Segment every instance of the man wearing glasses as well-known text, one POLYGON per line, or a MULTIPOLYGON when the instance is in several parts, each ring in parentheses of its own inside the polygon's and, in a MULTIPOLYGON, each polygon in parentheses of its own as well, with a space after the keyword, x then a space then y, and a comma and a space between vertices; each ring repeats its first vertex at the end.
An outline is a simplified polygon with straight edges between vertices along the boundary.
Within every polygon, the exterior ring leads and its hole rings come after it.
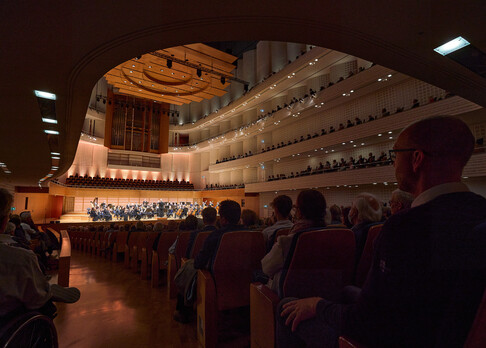
POLYGON ((462 171, 471 156, 474 146, 474 137, 466 124, 460 120, 452 117, 432 117, 414 123, 402 131, 390 153, 394 163, 396 177, 400 190, 412 193, 415 198, 411 208, 400 212, 388 219, 374 245, 373 262, 366 281, 356 303, 348 304, 334 303, 318 297, 298 300, 285 299, 281 302, 277 328, 277 342, 279 347, 309 346, 316 347, 336 347, 339 335, 345 335, 369 347, 462 347, 472 323, 486 285, 486 228, 477 226, 486 221, 486 199, 469 191, 468 187, 461 182, 462 171))

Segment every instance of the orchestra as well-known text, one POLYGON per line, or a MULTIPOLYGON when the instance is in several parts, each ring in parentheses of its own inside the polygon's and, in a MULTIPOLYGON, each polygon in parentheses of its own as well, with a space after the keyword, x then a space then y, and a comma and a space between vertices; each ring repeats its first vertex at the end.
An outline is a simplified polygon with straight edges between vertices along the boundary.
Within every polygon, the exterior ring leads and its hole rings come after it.
POLYGON ((199 203, 181 202, 163 202, 162 200, 150 203, 146 201, 140 204, 132 203, 124 205, 118 205, 108 204, 104 202, 98 204, 98 200, 96 197, 91 203, 91 207, 86 210, 92 222, 101 221, 123 221, 162 218, 183 219, 191 214, 197 217, 201 217, 202 210, 209 206, 214 206, 218 209, 219 201, 215 206, 212 201, 199 203))

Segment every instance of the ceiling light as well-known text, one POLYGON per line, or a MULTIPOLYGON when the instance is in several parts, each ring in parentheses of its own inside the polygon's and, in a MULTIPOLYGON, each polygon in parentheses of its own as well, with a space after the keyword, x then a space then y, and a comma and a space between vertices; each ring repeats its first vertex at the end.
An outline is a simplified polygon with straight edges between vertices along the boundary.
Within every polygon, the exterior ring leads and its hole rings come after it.
POLYGON ((56 156, 51 156, 52 159, 56 160, 60 160, 60 157, 56 156))
POLYGON ((11 171, 9 170, 5 170, 4 173, 7 174, 11 174, 11 171))
POLYGON ((347 143, 343 142, 342 145, 345 145, 347 143))
POLYGON ((440 46, 435 48, 434 51, 444 56, 460 49, 470 44, 467 40, 460 36, 440 46))
POLYGON ((56 100, 56 95, 52 93, 42 91, 34 90, 35 95, 39 98, 49 99, 52 100, 56 100))
POLYGON ((42 118, 42 121, 46 123, 56 124, 58 123, 57 120, 48 118, 42 118))
POLYGON ((355 141, 351 140, 350 143, 353 143, 355 141))
POLYGON ((366 143, 361 143, 362 146, 366 145, 364 144, 366 143))
POLYGON ((58 152, 51 152, 51 155, 58 156, 60 156, 60 153, 58 152))
POLYGON ((59 135, 59 132, 54 130, 44 130, 44 131, 46 134, 59 135))
POLYGON ((380 133, 379 132, 378 137, 381 137, 383 135, 380 133))
POLYGON ((393 139, 392 135, 391 137, 390 135, 389 139, 393 139))
POLYGON ((50 174, 50 173, 45 176, 47 177, 52 177, 53 175, 54 174, 50 174))
POLYGON ((392 134, 392 131, 388 131, 388 134, 392 134))
POLYGON ((392 74, 388 74, 387 76, 388 78, 392 77, 392 74))
POLYGON ((383 80, 380 78, 376 81, 381 82, 383 80))

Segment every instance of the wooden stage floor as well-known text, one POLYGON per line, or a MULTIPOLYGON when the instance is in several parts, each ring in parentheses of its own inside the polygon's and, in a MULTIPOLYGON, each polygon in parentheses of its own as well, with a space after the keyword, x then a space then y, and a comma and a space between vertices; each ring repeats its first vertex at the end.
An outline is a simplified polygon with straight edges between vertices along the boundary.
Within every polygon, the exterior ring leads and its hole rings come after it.
POLYGON ((58 315, 54 320, 59 339, 59 347, 81 348, 132 347, 182 347, 187 348, 198 347, 195 323, 183 325, 171 319, 175 308, 175 300, 168 300, 167 287, 163 286, 155 289, 151 288, 150 281, 140 280, 140 275, 124 268, 122 263, 114 263, 99 257, 86 255, 79 251, 73 250, 71 261, 70 285, 79 288, 81 292, 81 298, 77 303, 71 304, 57 303, 58 315))

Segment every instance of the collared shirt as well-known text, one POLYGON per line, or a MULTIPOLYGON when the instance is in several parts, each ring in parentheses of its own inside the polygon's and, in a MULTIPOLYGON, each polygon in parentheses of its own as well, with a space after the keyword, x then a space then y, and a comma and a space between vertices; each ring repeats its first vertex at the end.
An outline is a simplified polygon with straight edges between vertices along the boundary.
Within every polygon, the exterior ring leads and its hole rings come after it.
POLYGON ((463 192, 470 192, 468 186, 461 182, 453 182, 437 185, 423 192, 413 200, 411 207, 413 208, 426 203, 441 195, 450 193, 463 192))
POLYGON ((288 229, 292 228, 293 224, 290 220, 286 219, 284 220, 280 220, 271 226, 268 227, 263 230, 262 233, 265 239, 266 240, 267 240, 274 234, 276 230, 283 229, 288 229))

